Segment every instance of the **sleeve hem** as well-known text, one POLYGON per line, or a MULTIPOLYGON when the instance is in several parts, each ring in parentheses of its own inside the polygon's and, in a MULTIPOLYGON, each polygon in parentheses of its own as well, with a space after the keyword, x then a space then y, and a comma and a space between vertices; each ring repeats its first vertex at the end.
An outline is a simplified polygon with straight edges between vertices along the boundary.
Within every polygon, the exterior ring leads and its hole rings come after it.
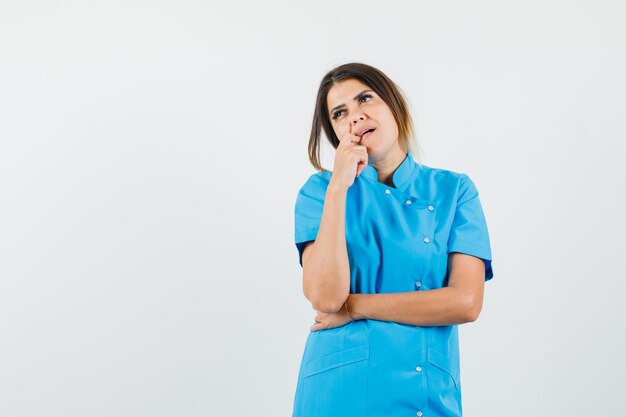
POLYGON ((316 239, 319 227, 314 228, 310 229, 296 233, 295 234, 295 244, 298 251, 299 257, 299 262, 302 267, 302 253, 306 242, 313 241, 316 239))
POLYGON ((485 282, 490 280, 494 277, 492 266, 492 257, 490 248, 463 241, 457 241, 448 246, 448 253, 453 252, 458 252, 463 253, 477 257, 483 259, 485 263, 485 282))
POLYGON ((315 240, 316 237, 319 229, 319 227, 317 227, 306 230, 295 233, 294 238, 295 236, 295 243, 299 243, 311 240, 315 240))
POLYGON ((485 246, 475 244, 470 242, 462 241, 458 240, 448 246, 448 253, 453 252, 461 252, 476 256, 486 260, 491 260, 492 257, 490 248, 485 246))

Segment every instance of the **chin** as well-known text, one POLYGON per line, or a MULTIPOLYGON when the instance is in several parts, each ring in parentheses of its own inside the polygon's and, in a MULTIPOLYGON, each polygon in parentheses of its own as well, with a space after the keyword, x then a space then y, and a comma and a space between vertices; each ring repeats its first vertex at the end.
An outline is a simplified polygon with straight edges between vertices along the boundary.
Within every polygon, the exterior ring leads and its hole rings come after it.
POLYGON ((371 162, 377 161, 380 157, 380 152, 379 152, 374 148, 369 147, 371 146, 366 146, 368 155, 368 160, 371 162))

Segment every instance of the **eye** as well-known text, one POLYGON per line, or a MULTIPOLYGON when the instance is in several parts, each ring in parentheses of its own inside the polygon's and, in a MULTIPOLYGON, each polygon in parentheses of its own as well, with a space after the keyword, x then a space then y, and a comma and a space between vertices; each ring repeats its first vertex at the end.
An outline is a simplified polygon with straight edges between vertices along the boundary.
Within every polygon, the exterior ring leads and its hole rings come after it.
MULTIPOLYGON (((332 120, 334 120, 338 118, 343 111, 344 110, 338 110, 332 114, 332 120)), ((358 98, 360 102, 365 102, 361 100, 368 98, 371 99, 372 97, 372 95, 370 94, 365 94, 358 98)), ((369 101, 371 100, 366 100, 369 101)))
POLYGON ((335 112, 334 112, 332 116, 333 121, 334 120, 338 117, 339 117, 339 113, 343 112, 343 110, 339 110, 335 112))

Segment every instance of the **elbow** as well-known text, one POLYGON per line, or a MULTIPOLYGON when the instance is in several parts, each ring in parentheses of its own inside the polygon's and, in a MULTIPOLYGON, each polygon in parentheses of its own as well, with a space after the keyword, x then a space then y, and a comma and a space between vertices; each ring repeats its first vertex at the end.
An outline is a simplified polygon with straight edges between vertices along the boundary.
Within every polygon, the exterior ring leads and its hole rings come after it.
POLYGON ((464 303, 463 302, 462 313, 464 322, 475 322, 478 318, 482 309, 482 303, 478 300, 473 297, 467 297, 464 303))
POLYGON ((337 313, 342 307, 349 294, 335 291, 330 292, 317 289, 314 291, 310 291, 306 296, 315 310, 326 313, 337 313))
POLYGON ((344 288, 338 285, 336 276, 333 276, 331 280, 322 280, 317 277, 313 279, 310 273, 304 273, 304 283, 303 288, 305 297, 310 301, 313 308, 318 311, 326 313, 334 313, 340 311, 349 294, 349 285, 344 288))
POLYGON ((342 300, 327 296, 323 297, 312 297, 310 300, 312 305, 315 310, 326 313, 335 313, 339 311, 343 306, 344 302, 347 297, 347 294, 342 300))
POLYGON ((338 297, 331 296, 322 292, 310 293, 305 292, 305 297, 310 301, 312 306, 314 310, 320 311, 324 313, 335 313, 340 310, 343 306, 344 301, 348 298, 348 294, 342 299, 338 297))
POLYGON ((475 309, 471 309, 466 312, 465 319, 464 321, 467 322, 474 322, 477 320, 480 313, 480 310, 475 309))

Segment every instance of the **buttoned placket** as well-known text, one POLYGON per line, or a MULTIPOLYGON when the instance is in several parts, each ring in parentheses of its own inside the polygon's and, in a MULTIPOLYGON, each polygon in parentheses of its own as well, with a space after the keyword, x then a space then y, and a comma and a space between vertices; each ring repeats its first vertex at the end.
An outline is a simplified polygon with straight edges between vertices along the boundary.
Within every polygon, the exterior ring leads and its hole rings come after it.
MULTIPOLYGON (((397 168, 392 177, 392 181, 395 186, 394 192, 401 192, 416 167, 408 155, 402 164, 397 168)), ((418 197, 410 197, 405 199, 405 204, 408 209, 417 210, 422 210, 426 208, 428 212, 434 215, 434 205, 418 197), (415 207, 414 202, 419 202, 418 207, 415 207), (428 204, 425 208, 422 204, 428 204)), ((367 166, 362 172, 364 177, 383 186, 383 193, 389 197, 392 197, 392 187, 387 186, 377 181, 378 177, 376 170, 372 166, 367 166)), ((418 376, 425 377, 423 364, 417 364, 414 370, 418 376)), ((427 245, 432 244, 432 236, 423 236, 421 244, 427 245)), ((420 290, 423 283, 419 280, 415 282, 415 290, 420 290)), ((416 417, 424 417, 423 410, 416 410, 416 417)), ((428 231, 434 234, 434 229, 428 231)), ((414 326, 419 329, 422 326, 414 326)), ((396 201, 395 198, 389 201, 396 201)))
MULTIPOLYGON (((424 370, 419 364, 415 369, 421 376, 426 377, 426 375, 422 375, 424 370)), ((432 204, 428 204, 426 208, 430 213, 434 215, 434 207, 432 204)), ((420 290, 422 286, 421 280, 415 281, 415 289, 420 290)), ((430 237, 426 236, 423 239, 423 243, 426 244, 432 243, 430 237)), ((416 410, 416 417, 423 417, 424 415, 423 410, 416 410)), ((407 204, 412 204, 411 200, 407 200, 407 204)), ((417 325, 416 328, 421 330, 421 326, 417 325)))
MULTIPOLYGON (((403 188, 406 183, 415 169, 419 169, 411 158, 407 153, 404 160, 392 175, 392 183, 396 186, 396 190, 403 188)), ((368 165, 362 173, 364 173, 366 177, 373 180, 377 180, 377 171, 372 167, 368 165)), ((407 206, 412 206, 413 201, 410 197, 404 201, 407 206)), ((425 236, 422 243, 427 244, 431 242, 431 237, 425 236)), ((384 191, 385 195, 391 196, 392 192, 390 188, 385 188, 384 191)), ((434 206, 430 204, 426 207, 431 213, 434 209, 434 206)), ((415 283, 416 289, 420 288, 422 282, 418 281, 415 283)), ((414 197, 413 198, 418 199, 418 197, 414 197)))
MULTIPOLYGON (((415 290, 420 290, 422 286, 421 280, 420 282, 419 280, 415 282, 415 290)), ((423 244, 427 244, 431 242, 431 239, 427 236, 426 235, 423 239, 423 244)), ((434 211, 434 207, 432 204, 428 204, 428 206, 426 207, 428 211, 432 213, 434 211)), ((405 201, 407 205, 411 205, 413 204, 412 200, 409 199, 405 201)), ((421 328, 422 327, 418 325, 414 326, 417 328, 421 328)))

